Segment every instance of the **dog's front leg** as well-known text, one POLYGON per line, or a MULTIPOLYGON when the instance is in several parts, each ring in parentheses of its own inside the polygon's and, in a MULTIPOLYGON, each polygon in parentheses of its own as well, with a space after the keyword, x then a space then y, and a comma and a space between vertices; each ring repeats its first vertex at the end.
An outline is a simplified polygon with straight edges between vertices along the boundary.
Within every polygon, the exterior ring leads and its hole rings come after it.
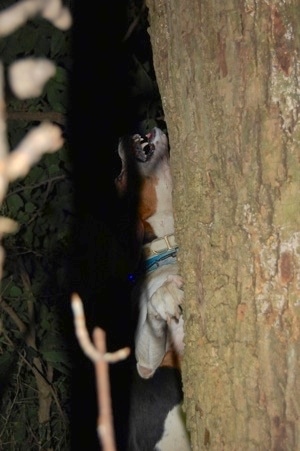
POLYGON ((148 378, 152 376, 161 363, 166 352, 167 340, 167 326, 165 321, 147 316, 147 318, 140 331, 136 345, 137 370, 140 376, 144 378, 148 378))
POLYGON ((177 275, 169 275, 164 283, 156 289, 148 301, 143 301, 140 319, 140 324, 138 328, 136 339, 136 348, 137 368, 141 377, 146 378, 151 377, 162 361, 168 349, 169 342, 168 337, 168 328, 173 321, 178 322, 181 314, 181 305, 183 298, 183 292, 181 288, 183 283, 181 277, 177 275))

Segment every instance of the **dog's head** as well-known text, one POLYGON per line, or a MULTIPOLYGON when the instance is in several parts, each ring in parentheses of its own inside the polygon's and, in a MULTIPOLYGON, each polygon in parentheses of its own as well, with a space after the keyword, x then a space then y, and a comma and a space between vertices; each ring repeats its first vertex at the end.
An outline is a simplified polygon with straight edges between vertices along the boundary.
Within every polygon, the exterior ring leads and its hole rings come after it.
POLYGON ((155 127, 149 133, 144 136, 138 134, 120 139, 118 150, 118 153, 122 162, 122 168, 120 174, 115 180, 116 186, 119 192, 123 193, 127 186, 127 175, 130 162, 134 165, 138 173, 142 176, 148 176, 154 173, 160 161, 165 158, 168 158, 169 153, 167 136, 159 128, 155 127))
POLYGON ((139 238, 139 242, 147 243, 160 236, 173 233, 174 226, 173 222, 172 203, 172 186, 171 173, 169 161, 169 154, 168 141, 166 135, 158 128, 154 128, 151 132, 144 136, 136 134, 126 138, 121 139, 119 143, 118 151, 122 164, 122 168, 119 176, 115 180, 115 186, 120 196, 125 198, 130 209, 134 208, 134 219, 136 222, 137 234, 139 238))
POLYGON ((146 167, 151 167, 160 159, 168 155, 168 144, 166 135, 162 131, 162 130, 156 127, 149 133, 143 137, 138 134, 132 135, 132 151, 139 167, 144 173, 146 167))

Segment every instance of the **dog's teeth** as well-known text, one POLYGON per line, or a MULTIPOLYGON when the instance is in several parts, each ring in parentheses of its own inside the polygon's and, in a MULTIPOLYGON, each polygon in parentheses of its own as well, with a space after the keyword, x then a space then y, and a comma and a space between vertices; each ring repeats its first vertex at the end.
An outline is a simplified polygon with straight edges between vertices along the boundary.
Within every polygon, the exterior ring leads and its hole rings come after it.
POLYGON ((138 134, 136 134, 132 137, 134 142, 137 143, 141 141, 141 136, 138 134))

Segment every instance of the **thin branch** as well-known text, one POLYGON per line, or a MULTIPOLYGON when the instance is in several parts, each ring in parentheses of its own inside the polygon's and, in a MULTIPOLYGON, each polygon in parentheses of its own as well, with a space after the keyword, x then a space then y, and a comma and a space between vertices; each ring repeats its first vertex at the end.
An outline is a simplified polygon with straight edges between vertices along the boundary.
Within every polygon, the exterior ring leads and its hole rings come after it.
POLYGON ((13 62, 9 67, 8 73, 10 86, 15 96, 21 99, 36 97, 40 96, 43 92, 44 86, 49 79, 55 75, 56 67, 54 63, 46 58, 39 58, 27 57, 13 62))
POLYGON ((63 144, 60 127, 47 122, 44 122, 28 132, 16 149, 10 153, 8 157, 1 161, 0 170, 1 176, 5 175, 8 180, 12 181, 20 177, 24 177, 33 165, 38 162, 44 153, 51 153, 57 151, 63 144))
POLYGON ((38 111, 34 112, 28 111, 7 111, 6 117, 8 121, 16 121, 37 122, 41 122, 46 120, 52 122, 54 122, 61 125, 65 125, 66 121, 65 115, 61 113, 53 111, 44 111, 42 112, 38 111))
POLYGON ((133 32, 139 22, 144 10, 146 7, 145 0, 144 2, 139 13, 134 19, 129 26, 125 35, 122 40, 124 42, 129 39, 129 38, 133 32))
POLYGON ((17 354, 22 361, 22 362, 26 364, 30 370, 34 373, 35 377, 37 373, 44 379, 45 383, 47 383, 52 394, 55 402, 57 406, 59 412, 63 420, 66 421, 66 416, 64 413, 59 401, 58 396, 52 385, 53 375, 53 367, 47 363, 47 368, 46 375, 39 372, 38 368, 27 359, 20 350, 16 347, 15 343, 11 340, 4 328, 2 328, 1 333, 8 342, 6 344, 10 345, 17 354))
MULTIPOLYGON (((36 350, 37 350, 35 333, 34 322, 33 296, 29 276, 25 271, 22 271, 21 278, 25 289, 28 293, 28 306, 29 326, 24 323, 10 306, 2 299, 1 300, 0 305, 3 309, 17 326, 22 334, 25 342, 28 346, 36 350)), ((44 373, 42 361, 40 357, 34 357, 32 366, 30 365, 35 378, 38 391, 39 404, 38 413, 39 423, 42 424, 49 421, 52 398, 49 396, 53 389, 51 384, 52 380, 47 380, 47 377, 52 375, 48 368, 47 376, 44 373)))
MULTIPOLYGON (((95 363, 97 393, 99 410, 97 430, 99 440, 102 444, 105 451, 115 451, 116 449, 113 426, 113 417, 111 403, 109 373, 107 361, 101 359, 95 363)), ((105 356, 106 353, 106 334, 101 328, 95 328, 93 335, 94 342, 98 352, 105 356)))
MULTIPOLYGON (((33 348, 33 349, 37 350, 36 341, 35 325, 34 302, 34 298, 31 287, 30 279, 28 273, 22 267, 21 272, 21 278, 25 293, 27 301, 28 321, 27 335, 26 340, 27 344, 33 348)), ((41 366, 40 369, 41 371, 41 366)))
POLYGON ((13 191, 9 192, 6 196, 6 200, 11 196, 24 191, 28 190, 32 190, 49 183, 51 184, 52 182, 61 181, 66 179, 66 175, 59 175, 61 176, 56 176, 42 181, 36 184, 23 186, 13 191))
POLYGON ((95 346, 90 340, 86 326, 85 317, 82 302, 78 294, 74 293, 71 298, 74 317, 75 332, 82 350, 95 364, 98 405, 98 412, 99 412, 97 429, 99 440, 101 443, 104 451, 116 451, 113 427, 113 420, 110 396, 110 389, 108 369, 108 362, 115 362, 126 358, 130 352, 129 348, 124 348, 114 353, 106 353, 105 332, 98 328, 95 329, 93 335, 95 346))
POLYGON ((29 20, 38 14, 50 21, 53 25, 62 30, 70 28, 72 21, 71 15, 68 9, 62 5, 60 0, 50 0, 46 1, 42 0, 23 0, 7 8, 0 13, 0 38, 8 35, 23 25, 29 20))
POLYGON ((2 234, 16 233, 19 229, 18 223, 10 218, 0 216, 0 236, 4 235, 2 234))
POLYGON ((83 351, 89 359, 95 363, 100 360, 104 360, 110 363, 114 363, 127 358, 131 350, 127 347, 119 350, 113 353, 100 353, 95 347, 91 341, 87 330, 86 325, 84 311, 82 302, 78 294, 74 293, 71 298, 71 304, 74 317, 74 321, 75 331, 78 341, 83 351))
POLYGON ((21 333, 24 334, 25 334, 27 330, 27 326, 26 325, 20 318, 11 306, 10 306, 5 302, 1 296, 0 301, 0 306, 8 315, 13 322, 18 328, 21 333))
POLYGON ((8 151, 8 144, 6 134, 5 110, 6 108, 4 93, 5 92, 4 87, 4 72, 2 63, 0 61, 0 156, 1 158, 6 155, 7 155, 8 151))

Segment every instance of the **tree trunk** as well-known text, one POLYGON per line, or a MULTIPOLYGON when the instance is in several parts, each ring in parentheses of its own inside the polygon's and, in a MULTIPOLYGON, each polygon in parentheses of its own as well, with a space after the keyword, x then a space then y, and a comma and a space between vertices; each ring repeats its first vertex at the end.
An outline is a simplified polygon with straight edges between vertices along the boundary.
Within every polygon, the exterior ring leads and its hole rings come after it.
POLYGON ((180 246, 179 262, 185 281, 185 352, 183 375, 187 419, 194 450, 300 450, 300 172, 299 83, 300 6, 298 1, 206 0, 148 0, 151 40, 153 48, 155 68, 169 133, 174 184, 174 203, 177 238, 180 246))

